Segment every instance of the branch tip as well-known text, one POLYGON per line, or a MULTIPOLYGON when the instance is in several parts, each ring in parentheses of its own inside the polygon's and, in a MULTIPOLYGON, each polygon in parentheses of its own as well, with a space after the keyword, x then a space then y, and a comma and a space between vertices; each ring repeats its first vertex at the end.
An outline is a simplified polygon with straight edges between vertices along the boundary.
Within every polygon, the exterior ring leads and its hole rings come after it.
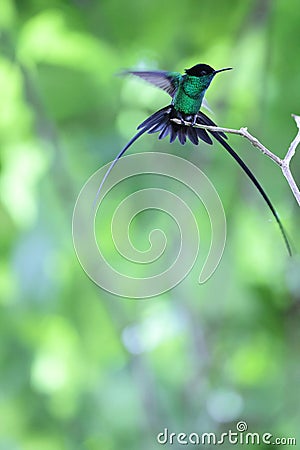
MULTIPOLYGON (((300 142, 300 116, 293 114, 291 114, 295 121, 298 128, 298 132, 295 138, 292 142, 283 160, 269 150, 255 137, 250 134, 247 127, 242 127, 239 129, 233 129, 207 125, 193 124, 190 122, 184 122, 185 125, 203 129, 213 132, 221 132, 231 134, 236 134, 246 138, 252 145, 260 150, 264 154, 268 157, 280 167, 283 174, 286 179, 293 194, 299 206, 300 206, 300 192, 298 187, 294 179, 290 169, 290 162, 295 153, 296 148, 300 142)), ((182 124, 181 120, 174 118, 170 119, 178 124, 182 124)))

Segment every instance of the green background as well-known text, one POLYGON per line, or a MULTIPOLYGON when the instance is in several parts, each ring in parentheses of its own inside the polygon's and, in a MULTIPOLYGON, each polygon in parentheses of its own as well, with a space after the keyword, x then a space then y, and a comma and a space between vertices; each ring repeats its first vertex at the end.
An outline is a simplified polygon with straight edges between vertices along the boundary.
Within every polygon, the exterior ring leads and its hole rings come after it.
MULTIPOLYGON (((160 448, 155 436, 166 427, 175 432, 220 432, 235 429, 237 420, 246 420, 250 431, 299 438, 300 405, 299 324, 300 279, 299 258, 289 259, 277 226, 262 199, 236 164, 219 146, 169 144, 168 140, 158 141, 156 135, 144 136, 130 151, 169 152, 197 163, 213 183, 219 194, 226 212, 228 231, 225 253, 214 276, 204 285, 197 285, 200 263, 196 264, 190 275, 174 289, 153 299, 135 301, 112 296, 92 283, 81 268, 72 245, 71 223, 73 207, 82 185, 95 171, 114 157, 145 117, 169 102, 167 95, 140 82, 114 76, 120 69, 141 67, 181 71, 201 61, 218 68, 232 66, 234 70, 221 75, 212 83, 207 98, 215 113, 212 117, 219 125, 235 128, 245 126, 271 150, 283 157, 297 130, 290 113, 300 114, 300 10, 298 0, 229 0, 193 1, 97 0, 58 1, 35 0, 17 1, 1 0, 0 111, 0 192, 1 250, 0 273, 1 304, 0 353, 0 449, 7 450, 141 450, 160 448)), ((230 135, 230 141, 261 181, 274 203, 297 250, 299 246, 299 209, 279 168, 241 138, 230 135)), ((136 246, 141 248, 148 243, 142 219, 136 226, 136 246)), ((299 181, 300 152, 291 163, 295 178, 299 181)), ((207 225, 201 238, 206 246, 211 241, 207 225)), ((144 187, 141 176, 135 187, 144 187)), ((176 443, 169 448, 183 448, 176 443)))

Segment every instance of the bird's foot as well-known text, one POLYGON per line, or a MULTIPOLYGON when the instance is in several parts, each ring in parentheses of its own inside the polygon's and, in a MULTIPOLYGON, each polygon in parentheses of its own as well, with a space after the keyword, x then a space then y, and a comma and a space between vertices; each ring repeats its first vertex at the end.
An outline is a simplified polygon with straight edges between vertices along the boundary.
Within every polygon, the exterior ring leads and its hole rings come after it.
POLYGON ((186 122, 188 122, 190 126, 192 126, 196 124, 197 115, 186 115, 180 112, 178 112, 177 117, 181 122, 182 125, 186 125, 186 122))
POLYGON ((197 116, 198 115, 194 115, 192 120, 191 125, 194 126, 196 124, 197 116))
POLYGON ((178 116, 177 117, 181 122, 182 125, 185 125, 185 119, 181 113, 179 112, 178 111, 178 116))
POLYGON ((197 115, 189 115, 185 117, 185 121, 190 123, 190 127, 191 126, 195 125, 197 117, 197 115))

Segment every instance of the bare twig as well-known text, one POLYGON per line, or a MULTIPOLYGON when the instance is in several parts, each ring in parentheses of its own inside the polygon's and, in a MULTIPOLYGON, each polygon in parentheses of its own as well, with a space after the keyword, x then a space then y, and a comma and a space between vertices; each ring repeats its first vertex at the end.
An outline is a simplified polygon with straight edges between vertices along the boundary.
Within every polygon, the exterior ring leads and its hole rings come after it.
POLYGON ((298 132, 295 138, 292 142, 285 157, 282 161, 281 169, 282 169, 283 174, 287 180, 290 187, 300 207, 300 198, 299 189, 292 175, 290 168, 290 163, 292 158, 295 154, 296 149, 299 144, 300 140, 300 116, 295 115, 293 114, 292 116, 294 119, 298 128, 298 132))
MULTIPOLYGON (((300 207, 300 192, 298 187, 294 179, 290 169, 290 163, 292 158, 295 154, 296 149, 300 142, 300 116, 295 115, 291 115, 294 119, 298 128, 298 132, 295 138, 290 145, 285 157, 282 159, 280 158, 269 150, 256 138, 249 133, 247 127, 243 127, 239 129, 233 129, 214 126, 210 126, 197 124, 193 124, 194 127, 204 129, 209 131, 222 132, 230 134, 235 134, 244 137, 249 140, 252 145, 260 150, 260 151, 271 159, 280 167, 282 172, 286 179, 298 204, 300 207)), ((182 121, 178 119, 171 119, 178 124, 182 124, 182 121)), ((189 126, 193 125, 190 122, 184 122, 185 125, 189 126)))

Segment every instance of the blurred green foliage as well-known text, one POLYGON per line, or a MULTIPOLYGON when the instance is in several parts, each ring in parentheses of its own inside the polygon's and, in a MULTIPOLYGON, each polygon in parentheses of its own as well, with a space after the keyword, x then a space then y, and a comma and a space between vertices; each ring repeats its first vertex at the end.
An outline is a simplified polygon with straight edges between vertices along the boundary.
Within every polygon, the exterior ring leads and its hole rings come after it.
MULTIPOLYGON (((72 211, 81 186, 94 171, 112 159, 146 116, 169 102, 166 95, 138 81, 113 76, 122 68, 142 67, 181 71, 193 64, 204 62, 217 68, 231 66, 235 69, 214 81, 207 95, 218 124, 234 128, 245 126, 279 156, 283 156, 296 131, 291 113, 299 113, 300 62, 298 57, 300 9, 297 0, 242 0, 180 1, 54 0, 1 0, 0 70, 1 246, 0 277, 1 301, 0 370, 1 384, 0 409, 1 450, 117 450, 151 450, 158 447, 155 436, 167 426, 171 431, 220 432, 235 428, 236 420, 245 419, 252 431, 299 437, 300 403, 299 392, 299 307, 300 293, 299 260, 289 261, 277 228, 264 203, 231 158, 216 145, 212 148, 203 144, 197 148, 157 141, 157 136, 145 136, 131 151, 163 151, 179 155, 197 163, 213 182, 223 202, 228 222, 228 237, 224 256, 215 274, 206 284, 199 286, 197 280, 201 265, 199 260, 190 275, 175 289, 156 298, 143 301, 116 298, 94 285, 80 267, 72 245, 71 225, 72 211)), ((255 172, 270 195, 299 251, 299 209, 285 181, 277 167, 238 137, 230 137, 230 141, 255 172)), ((137 246, 144 246, 146 237, 142 222, 137 229, 137 246)), ((295 176, 299 183, 299 151, 292 163, 295 176)), ((209 245, 208 227, 201 239, 209 245)), ((144 183, 141 176, 136 187, 144 183)))

